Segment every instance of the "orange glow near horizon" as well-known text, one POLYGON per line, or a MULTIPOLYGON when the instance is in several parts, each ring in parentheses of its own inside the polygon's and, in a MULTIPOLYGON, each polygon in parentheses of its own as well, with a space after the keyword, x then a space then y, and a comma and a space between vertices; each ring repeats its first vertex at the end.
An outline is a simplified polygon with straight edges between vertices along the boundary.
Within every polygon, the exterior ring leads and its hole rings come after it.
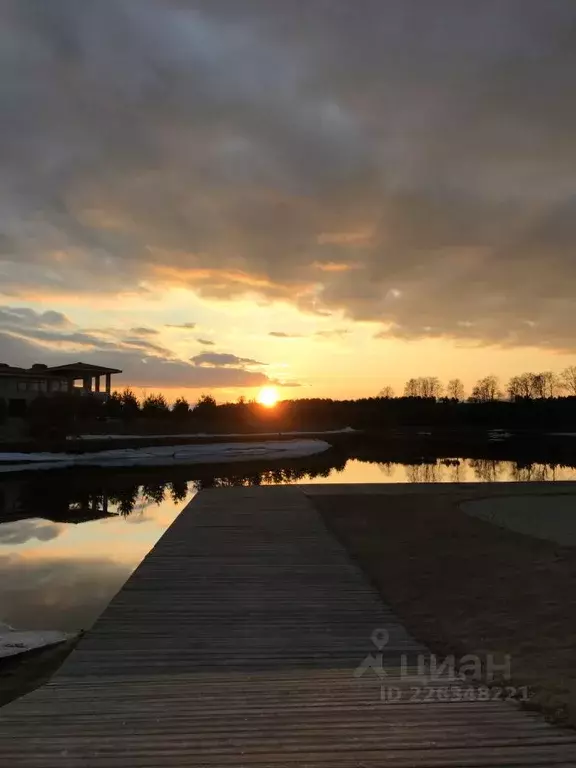
POLYGON ((279 395, 277 389, 274 387, 264 387, 260 392, 257 399, 258 403, 268 408, 275 407, 279 399, 279 395))

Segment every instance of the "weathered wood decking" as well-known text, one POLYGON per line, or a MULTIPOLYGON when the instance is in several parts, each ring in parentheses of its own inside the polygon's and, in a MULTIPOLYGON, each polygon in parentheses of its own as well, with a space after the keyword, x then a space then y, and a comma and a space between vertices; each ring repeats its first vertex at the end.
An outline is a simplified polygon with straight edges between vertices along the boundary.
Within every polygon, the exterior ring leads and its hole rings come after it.
POLYGON ((377 677, 354 678, 354 670, 374 648, 370 639, 375 628, 387 629, 391 637, 383 652, 388 686, 405 686, 397 672, 399 654, 424 652, 398 622, 327 530, 303 492, 295 488, 222 489, 202 493, 180 516, 49 685, 0 711, 0 765, 34 768, 202 766, 306 766, 313 768, 378 766, 576 766, 576 734, 547 726, 540 718, 503 703, 410 703, 384 704, 380 700, 377 677))

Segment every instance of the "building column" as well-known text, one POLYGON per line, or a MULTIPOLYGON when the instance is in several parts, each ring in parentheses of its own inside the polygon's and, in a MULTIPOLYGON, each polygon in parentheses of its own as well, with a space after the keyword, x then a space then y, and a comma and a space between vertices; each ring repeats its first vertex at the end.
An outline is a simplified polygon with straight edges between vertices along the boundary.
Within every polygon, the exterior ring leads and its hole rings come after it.
POLYGON ((67 390, 68 388, 68 393, 73 393, 74 387, 74 379, 70 378, 68 380, 68 385, 67 390))
POLYGON ((109 396, 111 393, 111 374, 107 372, 106 377, 106 394, 109 396))
POLYGON ((100 375, 96 376, 95 377, 95 392, 98 393, 100 392, 100 383, 101 379, 100 375))
POLYGON ((92 377, 85 377, 83 380, 83 389, 85 393, 91 393, 92 391, 92 377))

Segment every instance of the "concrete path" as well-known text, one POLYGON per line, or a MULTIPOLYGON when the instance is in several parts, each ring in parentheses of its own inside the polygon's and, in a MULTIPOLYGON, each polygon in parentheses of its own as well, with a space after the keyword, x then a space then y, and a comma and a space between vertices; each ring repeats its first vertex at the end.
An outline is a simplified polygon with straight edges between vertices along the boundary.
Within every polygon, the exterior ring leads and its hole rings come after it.
POLYGON ((327 530, 302 490, 292 487, 225 489, 202 492, 174 523, 50 684, 0 711, 0 765, 51 768, 159 768, 163 766, 237 766, 335 768, 370 766, 576 766, 576 733, 549 727, 542 719, 503 702, 453 701, 434 687, 414 693, 414 682, 399 678, 400 655, 416 656, 427 651, 410 637, 327 530), (354 671, 380 648, 386 677, 380 680, 371 668, 360 678, 354 671), (401 702, 382 702, 380 684, 400 690, 401 702))

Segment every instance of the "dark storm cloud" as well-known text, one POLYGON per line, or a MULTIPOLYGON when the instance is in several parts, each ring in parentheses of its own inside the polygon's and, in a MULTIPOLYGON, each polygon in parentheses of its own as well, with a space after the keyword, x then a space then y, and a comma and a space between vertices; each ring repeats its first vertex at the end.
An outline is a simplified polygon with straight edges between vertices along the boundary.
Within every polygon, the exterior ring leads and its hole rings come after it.
POLYGON ((383 334, 407 338, 442 335, 482 342, 575 349, 576 243, 576 6, 564 0, 488 0, 484 2, 396 0, 293 0, 284 4, 260 0, 118 0, 113 4, 94 0, 5 0, 0 9, 0 66, 3 82, 0 158, 3 170, 0 216, 0 282, 5 293, 41 286, 47 291, 150 290, 156 282, 181 282, 214 299, 257 293, 294 302, 301 309, 320 314, 341 309, 351 318, 381 321, 383 334))

